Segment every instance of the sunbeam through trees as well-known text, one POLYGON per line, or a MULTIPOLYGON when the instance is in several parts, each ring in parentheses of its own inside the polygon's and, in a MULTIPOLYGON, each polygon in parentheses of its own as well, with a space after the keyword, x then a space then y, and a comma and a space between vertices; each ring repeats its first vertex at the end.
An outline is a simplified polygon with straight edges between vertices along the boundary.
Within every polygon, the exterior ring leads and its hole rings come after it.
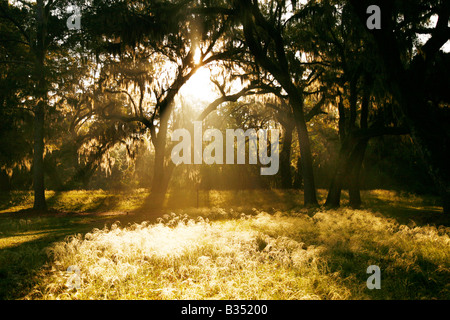
MULTIPOLYGON (((450 299, 450 76, 450 2, 445 0, 300 0, 0 0, 0 299, 157 300, 444 300, 450 299)), ((249 309, 230 306, 221 308, 187 304, 177 311, 182 315, 248 314, 249 309)), ((251 307, 261 315, 270 315, 270 304, 251 307)))

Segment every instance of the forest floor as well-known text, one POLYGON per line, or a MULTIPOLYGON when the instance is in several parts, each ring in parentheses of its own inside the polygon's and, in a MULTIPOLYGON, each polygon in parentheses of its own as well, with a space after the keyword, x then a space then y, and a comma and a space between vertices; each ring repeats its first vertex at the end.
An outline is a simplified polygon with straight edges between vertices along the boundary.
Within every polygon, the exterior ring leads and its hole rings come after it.
MULTIPOLYGON (((304 209, 302 193, 296 190, 207 191, 170 193, 163 210, 151 210, 147 205, 148 191, 142 189, 124 192, 88 191, 46 192, 49 213, 39 214, 30 210, 33 201, 31 192, 14 192, 0 196, 0 299, 450 299, 450 217, 443 214, 437 198, 387 190, 362 191, 364 205, 359 211, 347 207, 347 193, 343 194, 342 207, 333 211, 320 208, 304 209), (367 285, 367 267, 377 265, 381 271, 381 289, 368 290, 367 285), (71 267, 80 272, 76 274, 66 271, 71 267)), ((320 202, 324 201, 327 191, 319 190, 320 202)))

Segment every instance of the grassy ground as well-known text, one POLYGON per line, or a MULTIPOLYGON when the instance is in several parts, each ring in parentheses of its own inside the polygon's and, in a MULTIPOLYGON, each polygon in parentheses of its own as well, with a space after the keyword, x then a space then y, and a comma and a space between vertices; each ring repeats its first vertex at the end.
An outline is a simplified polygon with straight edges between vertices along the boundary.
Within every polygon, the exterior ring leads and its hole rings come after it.
MULTIPOLYGON (((19 192, 0 196, 0 299, 330 299, 450 299, 450 218, 442 214, 435 198, 381 190, 363 192, 365 207, 360 210, 352 210, 344 206, 339 210, 303 209, 300 191, 210 191, 175 193, 170 194, 164 211, 153 212, 144 206, 149 193, 145 189, 129 192, 75 191, 47 194, 51 214, 35 215, 27 211, 32 205, 31 193, 19 192), (366 288, 367 268, 370 264, 381 267, 382 290, 370 290, 366 288), (70 289, 74 274, 66 271, 70 265, 80 269, 80 289, 70 289)), ((319 196, 322 200, 326 193, 320 190, 319 196)))

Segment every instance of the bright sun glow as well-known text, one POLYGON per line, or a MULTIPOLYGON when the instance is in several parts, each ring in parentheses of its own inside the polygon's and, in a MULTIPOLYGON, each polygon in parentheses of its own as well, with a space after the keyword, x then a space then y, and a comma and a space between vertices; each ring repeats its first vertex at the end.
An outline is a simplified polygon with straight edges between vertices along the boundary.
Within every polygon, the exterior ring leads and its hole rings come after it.
POLYGON ((209 68, 205 67, 201 67, 185 84, 180 91, 181 96, 186 98, 191 101, 196 102, 195 106, 201 109, 205 108, 208 104, 215 100, 219 96, 215 88, 214 84, 210 80, 211 76, 211 72, 209 68))
POLYGON ((195 50, 194 57, 194 61, 197 66, 202 60, 202 53, 200 48, 198 48, 195 50))

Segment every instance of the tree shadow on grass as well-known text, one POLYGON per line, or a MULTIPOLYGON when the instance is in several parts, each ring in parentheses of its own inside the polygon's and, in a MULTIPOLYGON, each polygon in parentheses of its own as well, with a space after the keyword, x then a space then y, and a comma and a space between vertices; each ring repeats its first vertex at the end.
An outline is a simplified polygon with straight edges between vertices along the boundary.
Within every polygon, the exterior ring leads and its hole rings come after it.
MULTIPOLYGON (((45 248, 51 245, 53 242, 62 240, 67 236, 73 234, 80 230, 74 229, 65 229, 65 230, 41 231, 38 237, 30 241, 25 241, 20 244, 12 243, 11 246, 0 249, 0 281, 0 300, 11 299, 20 299, 30 290, 37 281, 36 277, 38 272, 44 265, 48 258, 45 248)), ((20 237, 19 235, 10 237, 11 238, 20 237)))
POLYGON ((450 299, 450 291, 448 287, 448 280, 450 277, 450 270, 441 268, 440 266, 419 254, 409 257, 407 253, 402 251, 401 247, 390 246, 389 248, 383 246, 382 242, 374 242, 372 250, 360 250, 356 251, 347 245, 349 242, 344 240, 345 244, 333 247, 329 247, 327 252, 330 254, 329 262, 330 272, 340 272, 341 278, 354 282, 347 287, 352 288, 359 288, 359 296, 363 294, 371 299, 384 300, 391 300, 450 299), (381 290, 369 290, 367 287, 367 280, 373 273, 367 274, 367 268, 371 265, 375 265, 379 267, 381 271, 381 290), (380 248, 384 253, 379 252, 380 248))
POLYGON ((379 212, 385 216, 385 217, 395 219, 398 223, 406 225, 413 225, 422 226, 429 225, 450 227, 450 215, 444 214, 442 207, 438 206, 439 200, 437 197, 429 196, 418 197, 411 195, 410 197, 396 193, 395 192, 392 198, 387 197, 387 198, 378 197, 367 192, 363 199, 363 208, 379 212))
POLYGON ((149 194, 141 206, 137 209, 133 211, 137 218, 147 218, 152 222, 158 217, 171 212, 184 209, 185 210, 222 208, 228 210, 232 209, 242 212, 251 212, 253 208, 263 210, 276 211, 281 204, 284 208, 283 196, 276 190, 205 190, 188 189, 182 190, 171 191, 164 195, 164 200, 160 200, 160 196, 149 194))
POLYGON ((31 192, 21 191, 11 191, 9 192, 4 192, 0 193, 0 211, 7 210, 7 209, 18 205, 25 202, 30 196, 31 192))
POLYGON ((66 237, 89 232, 94 228, 108 228, 116 222, 121 222, 121 216, 104 216, 93 214, 69 214, 53 213, 40 214, 27 212, 27 214, 22 213, 18 215, 5 214, 0 217, 0 300, 20 299, 27 295, 39 280, 37 276, 48 260, 47 250, 53 243, 65 240, 66 237))
POLYGON ((4 210, 10 207, 13 202, 13 198, 11 192, 4 192, 0 193, 0 210, 4 210))
MULTIPOLYGON (((362 230, 352 233, 347 230, 335 230, 327 237, 318 236, 326 232, 331 232, 317 226, 317 236, 312 236, 307 239, 301 238, 306 247, 310 246, 323 248, 320 254, 321 259, 325 262, 325 269, 328 274, 335 275, 339 286, 344 287, 350 292, 350 299, 394 300, 418 300, 422 299, 429 300, 435 299, 446 300, 450 299, 450 288, 448 282, 450 275, 449 261, 436 257, 436 254, 444 254, 441 248, 434 253, 424 253, 423 249, 417 249, 414 236, 407 237, 403 234, 392 234, 391 238, 385 238, 376 232, 377 227, 372 230, 365 230, 370 235, 375 237, 361 235, 362 230), (367 280, 373 273, 367 273, 367 268, 372 265, 377 265, 381 271, 381 289, 370 290, 367 286, 367 280)), ((335 215, 339 212, 330 212, 329 215, 335 215)))
POLYGON ((80 195, 81 199, 72 199, 68 201, 63 201, 62 199, 64 196, 69 197, 76 198, 76 195, 70 195, 70 193, 63 194, 59 192, 55 192, 55 194, 47 200, 48 208, 57 208, 58 211, 68 213, 96 213, 101 212, 116 211, 116 209, 121 200, 122 194, 114 194, 86 195, 80 195))

